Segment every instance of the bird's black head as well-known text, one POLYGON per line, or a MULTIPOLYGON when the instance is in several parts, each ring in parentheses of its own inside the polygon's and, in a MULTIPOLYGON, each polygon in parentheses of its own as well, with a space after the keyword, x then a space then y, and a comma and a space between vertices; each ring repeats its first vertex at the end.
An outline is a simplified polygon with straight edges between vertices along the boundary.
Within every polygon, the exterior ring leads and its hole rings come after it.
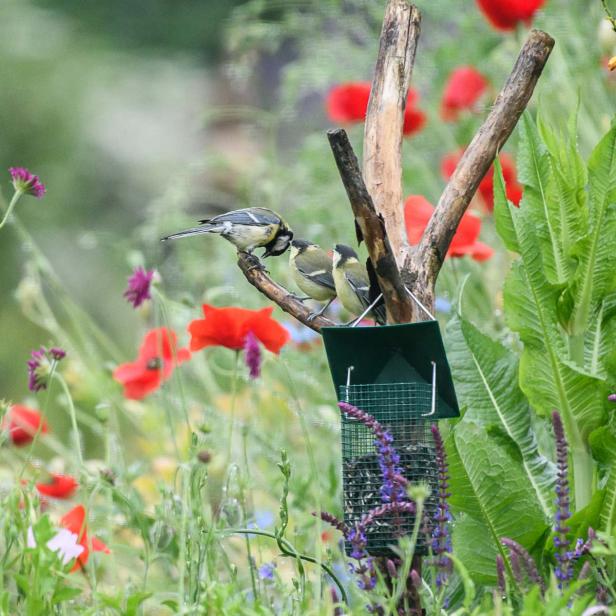
POLYGON ((346 245, 342 244, 335 244, 334 251, 339 255, 338 262, 339 264, 352 259, 358 260, 358 256, 356 252, 350 247, 346 245))
POLYGON ((298 239, 294 239, 290 242, 292 247, 297 249, 299 254, 303 252, 309 247, 315 244, 307 240, 298 239))
POLYGON ((272 241, 265 246, 265 251, 262 256, 264 258, 282 255, 289 247, 293 238, 293 233, 288 227, 281 227, 272 241))

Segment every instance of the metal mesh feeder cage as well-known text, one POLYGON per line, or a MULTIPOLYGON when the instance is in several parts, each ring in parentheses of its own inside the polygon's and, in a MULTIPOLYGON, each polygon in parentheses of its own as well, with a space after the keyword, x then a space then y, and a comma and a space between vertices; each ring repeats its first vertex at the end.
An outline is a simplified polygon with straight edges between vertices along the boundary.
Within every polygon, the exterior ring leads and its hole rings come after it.
MULTIPOLYGON (((459 408, 438 324, 435 320, 412 324, 350 328, 346 327, 326 328, 322 330, 330 369, 339 401, 348 402, 374 417, 393 436, 393 445, 400 458, 399 466, 404 477, 411 483, 428 483, 432 490, 425 506, 426 515, 432 519, 435 513, 438 471, 431 425, 435 420, 459 416, 459 408)), ((342 413, 341 423, 342 469, 344 522, 352 527, 370 510, 382 504, 380 491, 383 479, 373 433, 361 422, 342 413)), ((415 522, 414 513, 396 513, 378 518, 367 530, 367 552, 374 556, 393 556, 392 545, 396 546, 398 538, 412 532, 415 522)), ((416 552, 424 556, 428 549, 424 535, 420 532, 416 552)), ((347 543, 346 549, 349 554, 351 547, 347 543)))

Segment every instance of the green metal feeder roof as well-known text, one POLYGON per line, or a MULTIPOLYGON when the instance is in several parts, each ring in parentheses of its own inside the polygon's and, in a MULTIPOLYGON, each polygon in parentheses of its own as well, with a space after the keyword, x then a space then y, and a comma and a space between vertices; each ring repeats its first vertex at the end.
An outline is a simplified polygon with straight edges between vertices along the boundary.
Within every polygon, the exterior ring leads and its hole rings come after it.
POLYGON ((431 386, 433 369, 432 362, 436 362, 436 412, 430 419, 459 417, 460 413, 450 369, 445 352, 438 321, 425 321, 423 322, 373 327, 330 327, 321 329, 333 382, 339 399, 342 386, 346 385, 349 365, 354 367, 351 373, 351 384, 379 384, 422 383, 431 386))

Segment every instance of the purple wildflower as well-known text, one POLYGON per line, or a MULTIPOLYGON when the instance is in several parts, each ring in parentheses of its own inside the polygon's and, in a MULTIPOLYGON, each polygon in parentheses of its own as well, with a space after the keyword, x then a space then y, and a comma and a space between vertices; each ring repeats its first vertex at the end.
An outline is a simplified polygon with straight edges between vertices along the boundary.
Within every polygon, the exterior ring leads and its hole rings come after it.
POLYGON ((350 542, 352 549, 350 556, 356 563, 350 565, 351 570, 358 578, 358 586, 363 590, 370 591, 376 586, 376 574, 372 558, 369 557, 366 550, 367 544, 366 527, 361 525, 361 523, 357 523, 354 528, 350 529, 345 538, 350 542))
POLYGON ((503 537, 500 542, 508 548, 513 571, 518 584, 523 585, 522 564, 528 578, 532 584, 539 586, 542 592, 545 592, 545 585, 540 575, 534 560, 528 551, 522 545, 511 539, 503 537))
POLYGON ((35 392, 46 389, 53 365, 64 358, 67 354, 64 350, 57 347, 47 350, 44 346, 39 349, 31 352, 31 358, 27 361, 28 373, 28 387, 31 391, 35 392))
POLYGON ((31 173, 28 169, 21 167, 10 167, 9 170, 15 191, 34 196, 39 199, 44 195, 46 190, 39 177, 31 173))
POLYGON ((273 581, 274 577, 275 565, 274 563, 265 563, 259 568, 258 573, 260 579, 266 581, 273 581))
POLYGON ((153 270, 146 270, 142 267, 136 267, 131 275, 128 279, 128 286, 123 295, 127 300, 135 308, 139 307, 144 301, 151 299, 150 290, 155 271, 153 270))
POLYGON ((552 415, 552 420, 556 444, 556 461, 557 465, 556 492, 557 497, 555 503, 557 508, 554 518, 555 522, 554 531, 554 545, 557 551, 555 557, 558 564, 554 571, 558 581, 558 585, 560 589, 567 585, 572 578, 573 574, 571 563, 574 553, 568 550, 570 544, 566 534, 571 530, 567 525, 571 513, 569 507, 570 502, 569 495, 568 466, 568 447, 561 418, 558 412, 554 411, 552 415))
POLYGON ((49 354, 53 360, 58 361, 63 360, 66 355, 66 351, 58 347, 51 347, 53 348, 49 349, 49 354))
POLYGON ((616 402, 616 393, 613 393, 608 396, 608 400, 612 402, 616 402))
POLYGON ((449 510, 448 499, 451 494, 448 490, 449 483, 447 459, 441 434, 436 424, 432 424, 431 429, 435 444, 436 461, 438 470, 438 501, 435 518, 436 525, 432 533, 432 550, 435 557, 435 565, 439 570, 436 576, 436 584, 439 589, 445 582, 452 569, 452 562, 446 555, 452 548, 449 526, 451 515, 449 510))
POLYGON ((496 567, 497 581, 498 589, 501 595, 505 595, 506 591, 506 586, 505 567, 504 560, 499 553, 496 557, 496 567))
POLYGON ((383 484, 380 491, 381 497, 384 503, 394 503, 402 501, 406 498, 405 487, 408 483, 402 474, 402 470, 399 465, 401 459, 393 446, 393 437, 374 417, 352 405, 341 401, 338 406, 345 414, 359 421, 372 431, 375 436, 375 443, 378 453, 379 466, 383 475, 383 484))
POLYGON ((261 360, 261 350, 257 338, 252 331, 249 331, 244 342, 244 356, 246 364, 249 369, 249 375, 251 379, 255 379, 260 376, 261 360))

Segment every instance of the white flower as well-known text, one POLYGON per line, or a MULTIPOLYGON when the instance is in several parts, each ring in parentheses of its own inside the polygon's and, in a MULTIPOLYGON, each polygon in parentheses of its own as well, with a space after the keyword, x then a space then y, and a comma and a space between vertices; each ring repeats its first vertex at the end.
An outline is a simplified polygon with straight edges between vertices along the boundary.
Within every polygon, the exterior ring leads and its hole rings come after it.
POLYGON ((84 547, 78 543, 78 535, 66 529, 61 529, 53 538, 48 541, 46 545, 50 550, 58 553, 61 558, 64 565, 76 558, 84 551, 84 547))
POLYGON ((28 529, 27 534, 27 547, 30 548, 36 548, 37 545, 36 542, 32 526, 31 525, 28 529))

